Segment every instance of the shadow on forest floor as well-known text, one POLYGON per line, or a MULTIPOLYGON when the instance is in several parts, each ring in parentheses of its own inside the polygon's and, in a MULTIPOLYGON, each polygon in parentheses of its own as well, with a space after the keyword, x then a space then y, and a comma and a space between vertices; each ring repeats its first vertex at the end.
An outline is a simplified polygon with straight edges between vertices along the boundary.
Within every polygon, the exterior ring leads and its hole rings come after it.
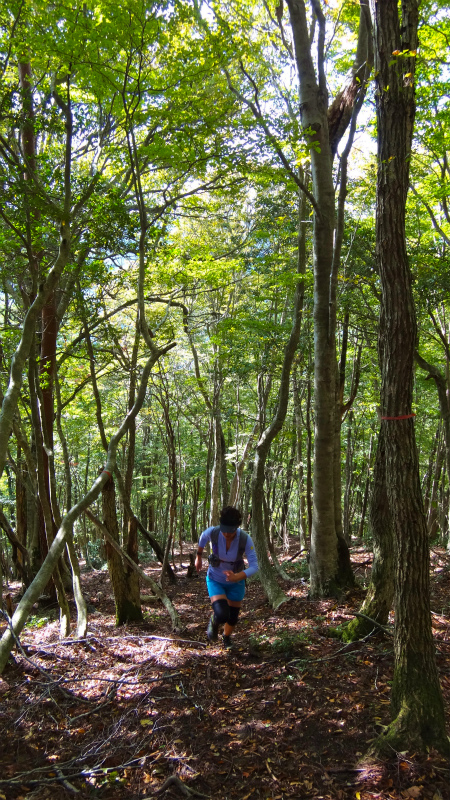
MULTIPOLYGON (((369 743, 390 720, 389 699, 393 663, 392 638, 380 633, 364 641, 346 645, 327 635, 327 629, 351 618, 363 599, 361 588, 338 601, 308 602, 306 581, 299 577, 305 565, 285 562, 294 580, 282 584, 291 601, 272 612, 258 582, 250 582, 232 652, 206 644, 205 629, 210 611, 203 577, 187 579, 185 569, 178 568, 178 583, 168 589, 185 626, 181 635, 171 633, 169 618, 162 606, 145 606, 145 623, 116 628, 108 575, 103 571, 83 573, 83 588, 92 608, 87 642, 59 644, 56 609, 37 609, 20 638, 29 660, 16 653, 0 680, 2 745, 0 759, 0 799, 116 798, 181 797, 248 800, 316 797, 320 800, 367 800, 371 798, 450 800, 449 764, 434 752, 425 757, 410 753, 393 753, 390 761, 365 764, 364 753, 369 743)), ((432 551, 432 611, 438 663, 447 711, 450 707, 450 560, 444 549, 432 551)), ((371 555, 361 547, 352 548, 352 558, 359 581, 367 577, 371 555)))

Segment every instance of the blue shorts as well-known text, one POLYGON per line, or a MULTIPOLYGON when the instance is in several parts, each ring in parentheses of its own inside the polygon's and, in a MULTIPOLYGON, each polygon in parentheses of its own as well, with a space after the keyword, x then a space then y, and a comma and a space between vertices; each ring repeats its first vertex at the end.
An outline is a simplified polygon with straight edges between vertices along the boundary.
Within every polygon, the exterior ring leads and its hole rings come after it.
POLYGON ((212 597, 216 595, 221 595, 225 594, 228 600, 235 601, 240 601, 244 598, 246 587, 245 579, 235 582, 220 583, 212 579, 207 574, 206 581, 209 597, 212 597))

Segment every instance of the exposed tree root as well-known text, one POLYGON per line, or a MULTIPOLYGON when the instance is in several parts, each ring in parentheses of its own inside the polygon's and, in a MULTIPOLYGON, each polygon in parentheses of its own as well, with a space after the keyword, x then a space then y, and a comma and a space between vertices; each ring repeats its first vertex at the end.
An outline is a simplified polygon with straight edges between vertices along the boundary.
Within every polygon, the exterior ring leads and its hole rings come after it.
POLYGON ((442 727, 437 721, 434 726, 431 715, 424 721, 417 710, 408 706, 404 705, 396 718, 384 729, 382 733, 372 744, 367 755, 377 757, 391 757, 395 753, 406 751, 425 753, 431 746, 443 755, 450 755, 450 740, 442 731, 442 727))

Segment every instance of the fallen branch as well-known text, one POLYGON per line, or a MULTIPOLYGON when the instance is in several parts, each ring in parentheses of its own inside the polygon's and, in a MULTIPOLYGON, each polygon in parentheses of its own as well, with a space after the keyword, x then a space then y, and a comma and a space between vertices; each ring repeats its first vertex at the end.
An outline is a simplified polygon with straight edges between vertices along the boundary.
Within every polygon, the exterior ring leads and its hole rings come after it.
POLYGON ((373 624, 377 628, 381 630, 385 633, 389 635, 393 636, 393 630, 386 627, 381 624, 375 620, 364 614, 360 612, 356 612, 355 615, 356 617, 361 618, 373 624))
POLYGON ((55 770, 59 780, 66 789, 70 792, 75 794, 79 794, 80 790, 78 789, 69 782, 65 777, 59 768, 56 768, 55 770))
POLYGON ((9 779, 0 779, 0 785, 17 785, 25 784, 29 786, 33 786, 50 785, 65 780, 79 778, 94 777, 98 776, 102 777, 112 772, 139 766, 143 757, 138 757, 115 767, 104 767, 100 765, 90 768, 88 768, 66 775, 62 773, 61 767, 73 768, 79 759, 72 759, 71 761, 60 764, 58 769, 53 776, 48 776, 49 771, 52 769, 48 764, 44 766, 20 773, 9 779), (28 777, 36 774, 41 776, 35 779, 28 777), (48 777, 42 777, 41 773, 45 773, 48 777))
POLYGON ((291 562, 304 551, 300 550, 299 550, 292 556, 287 559, 285 559, 285 563, 287 563, 291 562))

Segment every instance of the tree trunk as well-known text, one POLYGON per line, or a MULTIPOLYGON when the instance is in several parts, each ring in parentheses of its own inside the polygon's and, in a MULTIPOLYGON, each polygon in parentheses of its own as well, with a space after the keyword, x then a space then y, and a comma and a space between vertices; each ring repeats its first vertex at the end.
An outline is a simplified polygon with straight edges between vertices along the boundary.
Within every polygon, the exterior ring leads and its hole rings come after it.
POLYGON ((343 533, 347 543, 350 545, 351 539, 351 522, 350 518, 351 502, 351 496, 353 473, 353 458, 352 435, 353 414, 351 410, 348 416, 348 420, 345 467, 345 483, 344 502, 343 525, 343 533))
POLYGON ((216 408, 214 414, 213 421, 214 439, 214 450, 213 463, 211 475, 210 504, 210 513, 209 524, 213 526, 218 524, 220 511, 220 481, 221 459, 221 445, 222 439, 219 412, 216 408))
MULTIPOLYGON (((387 624, 389 613, 393 606, 394 592, 394 582, 395 568, 393 531, 386 482, 385 443, 386 429, 382 428, 379 435, 373 477, 373 483, 370 506, 370 525, 373 542, 373 561, 371 579, 364 601, 360 609, 361 613, 383 625, 387 624)), ((357 617, 341 630, 343 641, 353 641, 361 639, 373 630, 374 626, 367 620, 362 617, 357 617)))
MULTIPOLYGON (((43 547, 42 553, 47 554, 56 534, 57 530, 51 507, 50 496, 48 462, 43 461, 45 452, 42 425, 42 418, 39 413, 38 399, 36 389, 38 385, 36 361, 32 354, 29 360, 28 370, 31 414, 34 435, 36 442, 36 453, 38 496, 39 501, 38 510, 44 522, 43 529, 46 541, 40 543, 43 547)), ((59 566, 56 565, 52 577, 60 612, 60 632, 61 638, 66 638, 70 632, 70 613, 59 566)))
POLYGON ((315 203, 313 240, 314 254, 314 398, 315 416, 313 509, 310 568, 311 574, 310 597, 324 597, 336 592, 338 577, 338 554, 335 522, 334 470, 330 468, 334 461, 335 425, 335 369, 336 359, 335 336, 335 313, 330 311, 330 279, 333 261, 333 239, 335 224, 335 193, 332 175, 332 157, 329 139, 327 112, 327 93, 324 73, 320 75, 320 86, 317 82, 311 52, 304 0, 287 0, 293 36, 299 80, 301 123, 311 143, 311 168, 315 203))
MULTIPOLYGON (((124 549, 134 561, 138 562, 138 524, 135 516, 128 513, 131 503, 132 488, 135 463, 136 437, 136 423, 134 419, 130 425, 128 435, 128 443, 124 483, 124 506, 123 523, 124 549)), ((135 336, 131 358, 128 400, 128 411, 132 410, 135 400, 136 392, 137 362, 140 339, 139 317, 137 314, 135 336)), ((123 565, 128 588, 128 593, 131 603, 137 608, 141 608, 139 578, 137 574, 130 566, 128 562, 123 565)))
MULTIPOLYGON (((140 604, 140 596, 137 600, 130 592, 122 558, 106 539, 106 549, 108 569, 113 590, 116 610, 116 625, 121 625, 129 622, 142 620, 142 612, 140 604)), ((102 487, 102 511, 104 525, 113 539, 119 544, 119 529, 116 511, 116 497, 113 477, 102 487)))
MULTIPOLYGON (((67 538, 67 551, 69 556, 72 572, 72 582, 75 602, 77 610, 77 621, 76 638, 84 638, 87 633, 87 626, 88 622, 87 611, 87 606, 82 592, 80 568, 74 543, 73 527, 67 538)), ((70 468, 69 450, 62 426, 61 419, 61 402, 59 382, 57 374, 55 374, 55 393, 57 404, 56 425, 63 453, 65 470, 66 488, 66 502, 67 510, 72 507, 72 478, 70 468)), ((58 515, 56 521, 59 529, 61 526, 61 519, 58 506, 58 515)))
POLYGON ((236 466, 235 475, 233 476, 228 499, 228 505, 232 506, 239 505, 241 499, 242 489, 242 478, 246 462, 248 458, 253 441, 258 429, 258 423, 255 423, 254 427, 247 440, 244 449, 241 459, 239 459, 238 452, 236 452, 236 466))
POLYGON ((367 475, 364 487, 360 520, 358 531, 358 538, 363 538, 366 513, 369 494, 370 479, 372 452, 373 438, 371 434, 368 453, 367 462, 367 475))
POLYGON ((193 479, 192 484, 192 499, 190 517, 190 522, 191 542, 194 543, 198 542, 197 517, 199 497, 200 495, 200 478, 198 477, 193 479))
POLYGON ((268 428, 264 430, 261 420, 261 434, 256 449, 252 480, 252 536, 254 540, 260 571, 260 579, 269 601, 274 609, 288 599, 278 585, 267 554, 263 512, 264 504, 264 489, 265 465, 272 443, 282 428, 286 416, 289 396, 290 374, 293 361, 299 341, 303 306, 304 290, 303 276, 306 263, 305 248, 306 226, 303 222, 304 218, 305 198, 301 195, 299 205, 298 260, 298 267, 299 279, 296 287, 292 327, 290 336, 285 348, 276 410, 273 418, 268 428))
POLYGON ((325 67, 325 20, 319 0, 312 0, 311 5, 318 24, 317 78, 311 51, 312 44, 309 31, 304 0, 287 0, 293 37, 299 84, 301 125, 310 148, 314 217, 313 243, 314 255, 314 396, 315 421, 313 511, 310 562, 310 597, 322 597, 332 595, 348 582, 351 571, 349 558, 345 551, 345 541, 340 533, 340 500, 338 496, 336 459, 341 457, 336 451, 337 410, 336 397, 336 299, 337 277, 344 226, 344 207, 346 191, 346 161, 353 139, 357 115, 363 99, 370 69, 370 18, 366 3, 361 3, 357 50, 351 81, 327 109, 328 94, 325 67), (335 222, 335 192, 333 180, 333 156, 351 119, 350 134, 341 164, 342 170, 336 248, 334 244, 335 222))
POLYGON ((414 86, 415 60, 417 44, 418 0, 403 0, 401 21, 397 0, 372 1, 375 34, 378 161, 376 235, 376 256, 382 287, 379 347, 382 381, 381 394, 382 434, 384 438, 387 494, 394 535, 396 567, 395 584, 395 660, 392 700, 393 721, 375 743, 374 748, 382 753, 410 749, 425 751, 430 745, 449 754, 449 741, 446 735, 443 700, 435 661, 430 612, 429 563, 428 538, 419 478, 419 469, 413 419, 411 415, 414 353, 417 333, 410 272, 406 252, 405 213, 415 109, 414 86))

